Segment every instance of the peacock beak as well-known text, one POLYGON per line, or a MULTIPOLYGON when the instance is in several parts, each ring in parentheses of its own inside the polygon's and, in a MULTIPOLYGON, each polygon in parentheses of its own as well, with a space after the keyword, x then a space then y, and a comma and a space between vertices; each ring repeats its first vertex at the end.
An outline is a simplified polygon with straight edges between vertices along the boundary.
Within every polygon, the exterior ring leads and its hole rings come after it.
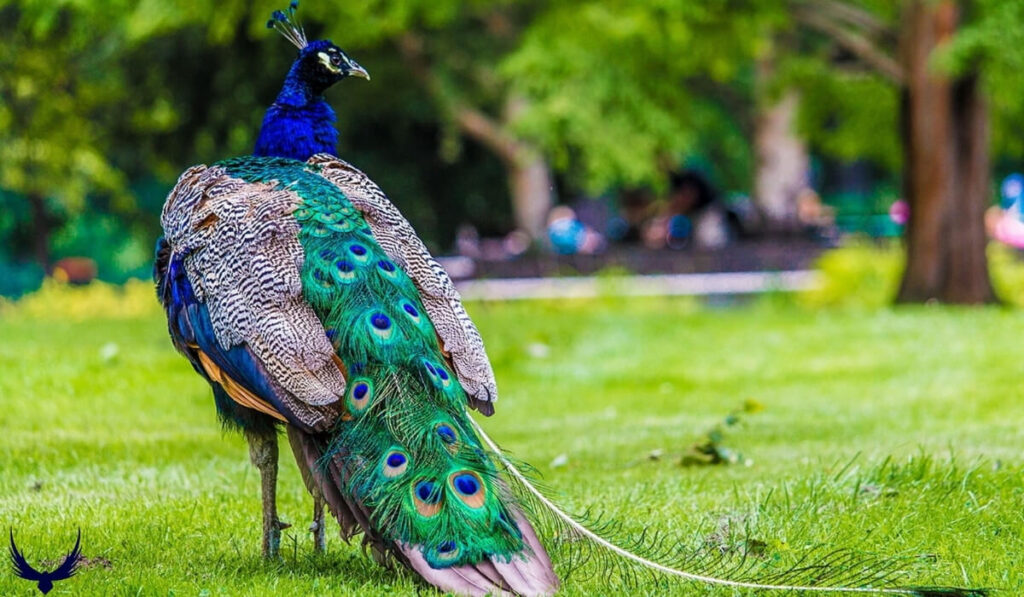
POLYGON ((354 61, 349 60, 349 70, 348 75, 351 76, 360 77, 370 81, 370 76, 366 70, 354 61))

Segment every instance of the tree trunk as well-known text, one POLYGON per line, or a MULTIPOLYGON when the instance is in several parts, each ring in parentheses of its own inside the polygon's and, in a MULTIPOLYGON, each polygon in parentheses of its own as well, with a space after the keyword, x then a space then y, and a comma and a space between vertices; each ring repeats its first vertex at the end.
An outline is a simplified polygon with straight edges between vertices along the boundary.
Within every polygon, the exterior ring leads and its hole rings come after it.
POLYGON ((542 153, 529 143, 517 137, 507 125, 525 106, 525 100, 514 95, 507 97, 503 119, 499 120, 464 100, 443 84, 431 67, 424 53, 424 39, 416 34, 407 32, 398 39, 398 47, 406 62, 439 104, 450 113, 462 132, 478 141, 500 158, 505 165, 516 226, 536 241, 544 238, 547 215, 553 205, 553 185, 549 169, 542 153))
POLYGON ((49 240, 52 229, 53 221, 46 208, 45 197, 40 193, 33 192, 28 194, 32 224, 31 248, 34 260, 42 267, 44 271, 48 271, 50 262, 49 240))
POLYGON ((904 192, 911 211, 906 234, 907 261, 897 300, 902 303, 916 303, 934 300, 951 303, 970 304, 996 302, 988 274, 983 216, 989 193, 988 116, 976 73, 969 73, 955 81, 931 68, 930 61, 936 49, 949 42, 957 27, 956 3, 952 0, 910 0, 903 21, 902 56, 905 80, 902 107, 904 154, 904 192))
POLYGON ((520 156, 512 160, 506 160, 514 217, 517 227, 529 234, 532 239, 537 240, 544 238, 547 216, 553 205, 553 183, 547 164, 541 155, 531 150, 522 150, 520 156))
POLYGON ((765 229, 771 232, 792 232, 798 228, 797 209, 797 200, 801 192, 808 188, 809 160, 805 144, 794 134, 795 122, 799 107, 799 95, 794 91, 787 91, 777 102, 761 111, 756 119, 755 142, 757 158, 757 167, 755 175, 755 202, 764 220, 765 229))
MULTIPOLYGON (((527 233, 535 241, 544 238, 547 215, 553 205, 553 184, 549 169, 542 153, 529 143, 513 135, 504 124, 476 109, 463 103, 452 108, 455 119, 462 131, 488 148, 502 160, 505 165, 512 202, 513 214, 517 227, 527 233)), ((514 117, 515 107, 506 108, 506 119, 514 117)))

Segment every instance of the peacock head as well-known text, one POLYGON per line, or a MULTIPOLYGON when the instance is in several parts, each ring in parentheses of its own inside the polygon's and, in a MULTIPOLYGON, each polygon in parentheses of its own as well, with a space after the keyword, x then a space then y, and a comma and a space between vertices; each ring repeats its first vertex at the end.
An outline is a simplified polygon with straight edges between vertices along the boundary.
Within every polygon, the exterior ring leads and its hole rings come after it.
POLYGON ((299 49, 299 54, 292 66, 291 73, 308 85, 316 93, 322 92, 342 79, 352 76, 370 79, 368 72, 334 43, 328 40, 307 41, 304 31, 295 16, 299 1, 293 0, 286 11, 274 11, 266 26, 277 31, 299 49))

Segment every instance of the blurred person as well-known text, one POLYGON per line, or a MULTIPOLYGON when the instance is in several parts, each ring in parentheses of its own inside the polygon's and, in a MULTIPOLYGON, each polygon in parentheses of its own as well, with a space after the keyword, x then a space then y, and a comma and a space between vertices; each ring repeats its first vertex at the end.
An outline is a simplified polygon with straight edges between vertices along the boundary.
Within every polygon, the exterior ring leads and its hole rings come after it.
POLYGON ((623 189, 619 196, 620 210, 620 220, 617 224, 618 228, 617 240, 624 242, 632 242, 639 241, 647 245, 646 230, 651 219, 658 216, 658 208, 649 190, 638 188, 623 189))
POLYGON ((1024 176, 1018 173, 1014 173, 1007 176, 1003 181, 1000 188, 1001 200, 1001 207, 1006 211, 1016 206, 1018 215, 1021 211, 1020 206, 1022 199, 1024 199, 1024 176))
POLYGON ((482 256, 481 243, 481 239, 478 231, 472 224, 464 223, 457 228, 455 245, 457 254, 461 256, 472 258, 479 258, 482 256))
POLYGON ((733 229, 725 207, 718 199, 716 192, 704 176, 693 170, 673 173, 670 178, 670 191, 668 199, 665 245, 673 249, 683 248, 691 244, 700 249, 718 249, 728 245, 739 231, 733 229))
POLYGON ((547 229, 549 240, 557 253, 565 255, 584 254, 594 254, 600 252, 605 246, 604 237, 592 228, 583 223, 572 208, 567 206, 557 206, 549 212, 547 229))
POLYGON ((84 285, 89 283, 96 279, 98 275, 98 268, 96 263, 93 259, 86 257, 68 257, 60 260, 54 265, 52 275, 56 280, 74 285, 84 285))
POLYGON ((995 206, 986 211, 985 218, 986 229, 991 237, 1002 243, 1017 249, 1024 249, 1024 226, 1015 207, 1008 210, 1000 210, 995 206))
POLYGON ((560 254, 567 255, 576 254, 582 245, 585 232, 584 225, 578 220, 574 211, 569 206, 555 206, 548 215, 547 228, 548 238, 555 251, 560 254))
POLYGON ((456 253, 461 257, 491 261, 503 261, 512 259, 521 255, 528 251, 531 245, 531 237, 522 230, 514 230, 503 237, 481 237, 478 231, 473 225, 467 223, 459 226, 457 230, 455 243, 456 253))
POLYGON ((985 213, 985 227, 989 236, 1002 243, 1017 249, 1024 249, 1024 221, 1022 201, 1024 201, 1024 176, 1014 173, 1006 177, 1001 184, 1000 191, 1001 198, 1000 205, 990 207, 985 213))
POLYGON ((838 241, 839 232, 835 222, 835 209, 823 203, 819 194, 812 187, 806 187, 797 195, 797 219, 804 234, 813 240, 826 243, 838 241))
POLYGON ((910 207, 908 202, 903 199, 898 199, 892 203, 889 209, 889 217, 894 223, 900 226, 904 226, 909 222, 910 212, 910 207))

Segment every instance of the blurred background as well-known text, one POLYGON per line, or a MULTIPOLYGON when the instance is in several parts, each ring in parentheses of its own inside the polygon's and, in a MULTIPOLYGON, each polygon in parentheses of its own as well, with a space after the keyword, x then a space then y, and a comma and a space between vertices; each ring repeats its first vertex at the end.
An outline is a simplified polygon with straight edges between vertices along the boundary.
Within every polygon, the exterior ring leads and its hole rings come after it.
MULTIPOLYGON (((310 38, 329 37, 372 73, 372 81, 346 80, 326 92, 338 114, 339 156, 363 170, 385 190, 461 286, 471 315, 485 340, 503 398, 486 428, 518 459, 532 463, 570 511, 608 513, 613 520, 679 533, 695 550, 787 563, 806 545, 849 547, 914 561, 914 584, 983 586, 1024 595, 1024 477, 1020 340, 1024 309, 959 307, 963 304, 1024 304, 1024 0, 302 0, 299 15, 310 38)), ((333 541, 327 559, 314 558, 306 529, 309 496, 283 453, 279 503, 292 526, 281 546, 288 567, 258 564, 259 483, 241 437, 217 426, 208 387, 172 349, 150 276, 162 202, 188 166, 250 153, 266 107, 274 100, 296 50, 265 24, 288 0, 0 0, 0 516, 32 558, 64 552, 79 526, 89 567, 66 589, 81 594, 419 594, 412 580, 360 563, 359 546, 333 541)), ((736 590, 652 584, 616 592, 599 573, 567 584, 566 594, 736 595, 736 590)), ((35 590, 12 575, 0 576, 0 595, 35 590)))
MULTIPOLYGON (((1021 217, 1024 104, 1024 2, 1016 0, 787 0, 630 1, 322 0, 304 2, 299 14, 310 38, 330 37, 370 70, 373 82, 348 81, 327 93, 339 114, 340 156, 366 171, 392 198, 432 249, 457 277, 507 278, 610 272, 653 273, 804 270, 827 249, 856 245, 843 263, 874 272, 885 262, 885 300, 980 303, 1013 293, 1015 251, 986 248, 990 240, 1009 247, 1024 246, 1021 217), (1002 266, 993 274, 988 260, 994 250, 1002 266)), ((185 167, 250 152, 264 112, 294 57, 294 48, 264 27, 273 1, 6 0, 0 7, 0 292, 10 299, 38 289, 46 276, 74 283, 148 278, 163 198, 185 167)))

